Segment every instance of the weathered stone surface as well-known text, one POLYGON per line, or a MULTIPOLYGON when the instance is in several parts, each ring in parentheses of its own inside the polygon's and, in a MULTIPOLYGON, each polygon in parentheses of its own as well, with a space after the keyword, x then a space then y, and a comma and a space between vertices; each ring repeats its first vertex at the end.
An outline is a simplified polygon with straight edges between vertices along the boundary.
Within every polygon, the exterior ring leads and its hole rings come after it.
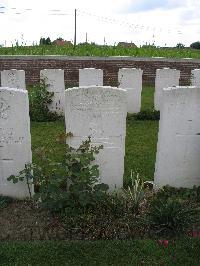
POLYGON ((126 107, 126 91, 121 89, 109 87, 87 86, 89 87, 82 87, 69 89, 65 91, 65 108, 66 132, 71 132, 74 136, 68 140, 68 144, 76 148, 81 144, 81 142, 91 136, 92 144, 97 145, 103 145, 104 148, 100 152, 96 158, 96 162, 100 167, 100 178, 101 182, 108 184, 111 190, 122 187, 123 183, 124 164, 125 146, 126 124, 126 116, 127 112, 126 107))
POLYGON ((194 86, 199 86, 200 88, 200 69, 195 69, 191 71, 191 85, 194 86))
POLYGON ((163 103, 162 99, 163 93, 163 88, 166 88, 174 86, 178 86, 179 84, 180 75, 180 71, 175 69, 165 68, 161 69, 157 69, 156 72, 155 86, 154 101, 154 106, 155 110, 161 110, 163 103))
POLYGON ((79 69, 79 86, 103 86, 103 70, 99 69, 91 68, 85 68, 83 69, 79 69))
POLYGON ((121 68, 120 70, 119 68, 118 77, 119 87, 122 88, 126 89, 127 88, 136 88, 141 91, 142 89, 142 75, 143 71, 141 69, 131 68, 121 68))
POLYGON ((52 102, 49 105, 49 110, 57 113, 58 114, 64 114, 64 93, 65 89, 64 76, 64 70, 58 69, 45 69, 40 71, 40 79, 45 82, 46 85, 49 92, 53 92, 54 94, 52 98, 52 102))
POLYGON ((157 149, 156 165, 155 170, 155 183, 160 187, 165 185, 169 185, 175 187, 191 187, 200 185, 200 110, 200 87, 172 87, 164 90, 163 95, 163 106, 161 112, 157 149))
POLYGON ((30 123, 29 114, 29 109, 28 92, 24 90, 0 87, 0 195, 4 195, 19 198, 24 198, 29 196, 28 189, 26 182, 19 182, 17 185, 7 181, 7 177, 11 175, 18 175, 20 171, 24 169, 26 163, 31 163, 32 156, 31 149, 30 123))
POLYGON ((4 87, 14 88, 26 90, 25 77, 25 71, 23 70, 12 69, 10 70, 5 70, 1 71, 1 86, 4 87))
POLYGON ((142 82, 142 75, 143 71, 141 69, 131 68, 121 68, 123 69, 119 69, 118 76, 119 89, 120 88, 122 88, 127 90, 127 109, 128 113, 136 113, 140 112, 141 106, 141 102, 142 82))

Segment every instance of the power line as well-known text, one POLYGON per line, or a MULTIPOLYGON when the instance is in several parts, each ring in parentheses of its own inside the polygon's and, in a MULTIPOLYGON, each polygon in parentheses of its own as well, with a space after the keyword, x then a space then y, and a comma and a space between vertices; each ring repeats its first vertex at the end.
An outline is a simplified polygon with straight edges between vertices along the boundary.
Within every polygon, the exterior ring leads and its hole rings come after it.
MULTIPOLYGON (((132 23, 125 21, 105 16, 98 15, 84 10, 76 9, 76 14, 75 16, 77 17, 77 15, 82 16, 87 16, 92 17, 102 22, 107 23, 114 25, 119 25, 126 28, 136 32, 148 32, 150 31, 156 34, 155 32, 159 33, 164 32, 168 33, 169 34, 175 33, 179 35, 182 34, 182 31, 178 29, 176 30, 167 28, 163 28, 152 26, 142 24, 132 23)), ((16 7, 12 7, 8 8, 3 6, 0 6, 0 15, 4 15, 10 11, 8 10, 15 11, 14 15, 23 15, 27 13, 27 12, 31 12, 38 11, 38 9, 36 8, 23 8, 21 9, 16 7)), ((43 12, 50 16, 58 16, 62 17, 67 16, 74 16, 74 14, 68 11, 72 11, 72 9, 46 9, 43 12)), ((74 36, 74 40, 76 43, 76 40, 74 36)))
MULTIPOLYGON (((111 24, 116 24, 127 27, 131 28, 132 30, 136 30, 157 31, 161 32, 166 30, 165 28, 160 28, 153 26, 148 26, 143 24, 139 24, 129 23, 129 22, 117 19, 114 19, 109 17, 97 15, 86 11, 80 10, 78 10, 80 15, 85 15, 94 17, 99 20, 103 22, 107 22, 111 24)), ((170 31, 170 33, 172 32, 180 34, 182 34, 183 33, 179 30, 172 30, 168 28, 167 30, 170 31)))
MULTIPOLYGON (((77 15, 94 17, 95 18, 100 21, 103 22, 116 25, 116 24, 130 29, 136 31, 151 31, 155 32, 156 31, 158 32, 167 31, 169 34, 173 32, 178 34, 182 34, 182 30, 167 29, 158 27, 143 25, 145 24, 140 24, 132 23, 125 21, 104 16, 101 16, 84 10, 78 9, 76 9, 78 14, 77 15)), ((71 13, 65 11, 72 11, 72 9, 46 9, 47 15, 54 16, 75 16, 73 15, 75 14, 71 13)), ((7 8, 3 6, 0 6, 0 9, 6 9, 2 11, 0 11, 0 14, 4 14, 8 12, 7 11, 11 10, 16 11, 15 15, 21 15, 27 12, 28 11, 37 11, 39 10, 35 8, 28 8, 20 9, 16 7, 13 7, 7 8)))

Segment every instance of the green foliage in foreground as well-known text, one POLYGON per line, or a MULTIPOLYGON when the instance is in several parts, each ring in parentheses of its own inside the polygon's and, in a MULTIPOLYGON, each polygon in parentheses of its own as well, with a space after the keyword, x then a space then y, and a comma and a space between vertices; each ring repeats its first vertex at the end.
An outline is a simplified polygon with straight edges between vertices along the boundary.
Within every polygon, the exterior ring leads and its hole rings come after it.
POLYGON ((197 208, 195 209, 187 206, 186 207, 184 203, 179 200, 176 200, 169 198, 166 200, 153 200, 150 205, 149 216, 148 222, 152 226, 153 230, 153 235, 177 236, 183 234, 187 230, 191 228, 191 225, 199 222, 199 215, 198 217, 199 212, 197 208))
POLYGON ((37 154, 40 163, 39 165, 33 164, 25 165, 25 169, 20 172, 17 176, 12 175, 6 180, 11 181, 15 184, 22 181, 26 180, 30 196, 34 198, 43 207, 48 209, 54 212, 58 212, 66 208, 74 209, 93 208, 102 203, 107 198, 106 193, 108 189, 108 185, 102 183, 98 183, 99 173, 98 165, 94 165, 95 156, 103 146, 92 146, 90 137, 81 143, 81 145, 76 149, 69 146, 66 142, 66 138, 73 136, 69 133, 60 136, 65 152, 64 156, 60 162, 56 162, 49 157, 44 149, 40 149, 37 154), (33 196, 31 192, 30 184, 33 184, 37 191, 33 196))
POLYGON ((157 57, 178 58, 200 58, 200 54, 198 50, 190 48, 185 48, 181 49, 177 48, 163 48, 149 47, 133 48, 114 46, 107 46, 91 44, 80 44, 75 47, 67 45, 65 46, 47 45, 25 46, 1 47, 0 50, 0 55, 57 55, 80 56, 124 56, 147 57, 157 57))
POLYGON ((192 189, 188 188, 175 188, 168 186, 166 186, 161 189, 163 190, 158 191, 157 196, 158 199, 165 200, 168 198, 171 198, 176 200, 181 198, 181 199, 198 202, 200 203, 200 186, 198 187, 194 186, 192 189))
POLYGON ((169 241, 169 245, 165 247, 156 241, 150 240, 124 241, 106 241, 88 242, 84 241, 78 242, 42 242, 28 243, 24 242, 20 243, 0 243, 0 265, 10 266, 11 265, 71 265, 150 265, 148 266, 156 265, 180 265, 199 265, 200 257, 200 239, 193 239, 187 238, 173 241, 169 241))

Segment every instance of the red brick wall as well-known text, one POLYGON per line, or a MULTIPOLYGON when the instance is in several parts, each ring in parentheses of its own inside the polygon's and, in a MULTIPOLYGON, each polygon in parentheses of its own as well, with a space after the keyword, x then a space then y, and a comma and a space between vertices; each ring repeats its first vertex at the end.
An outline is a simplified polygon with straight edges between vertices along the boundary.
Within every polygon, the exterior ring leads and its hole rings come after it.
POLYGON ((125 57, 80 57, 58 56, 0 56, 0 70, 9 69, 21 69, 25 70, 26 74, 26 81, 27 85, 31 85, 39 82, 39 74, 41 69, 50 68, 58 68, 65 70, 65 81, 68 86, 73 86, 78 85, 78 70, 81 68, 90 67, 104 69, 104 85, 117 85, 117 76, 119 68, 127 67, 131 67, 140 68, 143 70, 143 83, 146 84, 153 85, 155 78, 155 73, 156 69, 166 67, 175 68, 181 71, 181 76, 180 85, 188 85, 190 82, 191 69, 200 68, 200 59, 177 59, 155 58, 147 58, 125 57))

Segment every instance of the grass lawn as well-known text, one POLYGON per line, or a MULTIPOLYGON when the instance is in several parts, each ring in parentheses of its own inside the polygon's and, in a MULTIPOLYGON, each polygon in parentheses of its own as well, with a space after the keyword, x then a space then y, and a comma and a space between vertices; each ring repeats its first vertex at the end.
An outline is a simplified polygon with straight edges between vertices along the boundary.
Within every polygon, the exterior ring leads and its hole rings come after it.
POLYGON ((148 86, 143 86, 142 95, 142 104, 141 109, 142 111, 148 109, 153 109, 154 107, 154 87, 148 86))
MULTIPOLYGON (((153 180, 155 160, 156 154, 157 136, 158 128, 158 121, 128 121, 127 124, 126 147, 125 165, 124 184, 127 185, 130 180, 130 174, 131 170, 139 173, 141 177, 145 180, 153 180)), ((58 122, 44 123, 36 123, 38 122, 31 123, 32 144, 33 156, 33 161, 38 162, 37 158, 36 153, 37 148, 42 147, 49 149, 54 149, 53 155, 54 159, 59 160, 64 153, 63 145, 57 142, 56 139, 59 134, 64 132, 65 130, 63 121, 56 121, 58 122)), ((153 93, 154 91, 152 87, 144 87, 142 94, 142 110, 149 109, 153 109, 153 93)))
POLYGON ((168 247, 161 246, 158 242, 151 240, 121 241, 99 241, 91 242, 87 241, 71 242, 54 242, 10 243, 0 244, 0 265, 4 266, 15 265, 23 266, 21 265, 147 265, 151 266, 156 265, 167 265, 171 266, 178 265, 199 265, 200 259, 200 239, 188 239, 175 240, 175 242, 169 241, 168 247))

